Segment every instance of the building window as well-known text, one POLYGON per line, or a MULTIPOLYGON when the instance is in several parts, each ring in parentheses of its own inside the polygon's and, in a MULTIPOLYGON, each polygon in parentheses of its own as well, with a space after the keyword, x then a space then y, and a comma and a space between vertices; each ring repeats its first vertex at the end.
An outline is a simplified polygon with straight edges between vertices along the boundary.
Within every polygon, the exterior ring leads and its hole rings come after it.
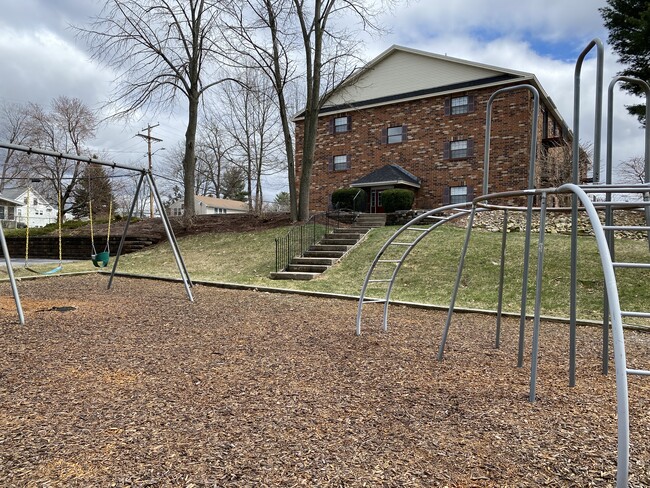
POLYGON ((9 207, 8 208, 8 217, 7 215, 8 220, 14 220, 15 218, 14 214, 15 208, 11 206, 9 207))
POLYGON ((468 157, 468 140, 458 140, 450 142, 450 159, 462 159, 468 157))
POLYGON ((338 155, 331 158, 330 169, 333 171, 341 171, 350 169, 350 155, 338 155))
POLYGON ((463 96, 461 97, 455 97, 451 99, 451 115, 461 114, 465 114, 469 112, 469 96, 463 96))
POLYGON ((446 98, 444 102, 445 115, 458 115, 471 113, 475 111, 475 97, 472 95, 463 95, 465 96, 452 97, 446 98))
POLYGON ((5 206, 0 206, 0 219, 4 220, 5 218, 5 206))
POLYGON ((468 186, 458 186, 456 187, 450 187, 450 204, 464 203, 468 201, 468 186))
POLYGON ((347 132, 351 130, 351 116, 342 116, 338 117, 334 117, 330 122, 330 133, 343 133, 347 132))
POLYGON ((387 128, 383 128, 382 133, 381 142, 384 144, 392 144, 404 142, 407 140, 407 125, 401 125, 399 126, 392 126, 387 128))

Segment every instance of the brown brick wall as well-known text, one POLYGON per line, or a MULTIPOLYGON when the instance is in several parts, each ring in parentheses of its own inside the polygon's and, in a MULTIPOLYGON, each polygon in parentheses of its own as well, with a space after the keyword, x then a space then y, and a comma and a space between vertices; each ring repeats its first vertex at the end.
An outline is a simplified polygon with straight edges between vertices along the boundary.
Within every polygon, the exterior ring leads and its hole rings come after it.
MULTIPOLYGON (((434 97, 324 116, 320 117, 311 185, 310 208, 312 212, 327 210, 330 195, 335 189, 345 187, 374 170, 388 164, 397 164, 421 179, 421 187, 416 193, 415 207, 421 209, 434 208, 443 204, 443 192, 446 187, 464 185, 473 187, 474 195, 481 195, 482 189, 486 108, 488 99, 496 88, 490 88, 454 94, 454 96, 470 95, 475 97, 475 109, 472 113, 457 115, 445 115, 445 96, 434 97), (465 159, 447 160, 443 158, 444 144, 455 139, 468 139, 473 141, 473 155, 465 159), (382 128, 407 124, 407 141, 394 144, 382 144, 382 128), (330 121, 333 116, 351 115, 352 131, 330 135, 330 121), (350 154, 351 166, 349 170, 331 171, 329 163, 331 156, 350 154)), ((490 192, 525 189, 527 185, 530 144, 530 122, 533 104, 531 95, 526 89, 502 94, 493 102, 490 159, 490 192)), ((300 174, 302 122, 296 123, 296 158, 298 175, 300 174)))

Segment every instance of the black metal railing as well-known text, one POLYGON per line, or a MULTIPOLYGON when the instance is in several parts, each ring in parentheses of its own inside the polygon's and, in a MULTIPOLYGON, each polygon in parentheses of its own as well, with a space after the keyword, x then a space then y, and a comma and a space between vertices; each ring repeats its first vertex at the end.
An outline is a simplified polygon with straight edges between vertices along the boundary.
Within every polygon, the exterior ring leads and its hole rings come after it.
POLYGON ((322 213, 314 214, 307 222, 294 227, 286 236, 275 239, 276 253, 276 272, 282 271, 286 269, 293 258, 301 256, 312 246, 319 242, 324 236, 340 226, 340 223, 336 216, 339 212, 324 212, 322 213))

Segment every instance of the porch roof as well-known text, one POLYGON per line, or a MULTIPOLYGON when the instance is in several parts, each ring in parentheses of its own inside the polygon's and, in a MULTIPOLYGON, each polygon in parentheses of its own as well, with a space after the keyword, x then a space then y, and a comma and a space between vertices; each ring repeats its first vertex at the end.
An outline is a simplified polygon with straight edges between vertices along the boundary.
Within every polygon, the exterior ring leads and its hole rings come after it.
POLYGON ((409 172, 400 166, 395 164, 389 164, 373 171, 352 183, 350 187, 368 187, 386 185, 404 185, 416 188, 420 188, 420 179, 409 172))

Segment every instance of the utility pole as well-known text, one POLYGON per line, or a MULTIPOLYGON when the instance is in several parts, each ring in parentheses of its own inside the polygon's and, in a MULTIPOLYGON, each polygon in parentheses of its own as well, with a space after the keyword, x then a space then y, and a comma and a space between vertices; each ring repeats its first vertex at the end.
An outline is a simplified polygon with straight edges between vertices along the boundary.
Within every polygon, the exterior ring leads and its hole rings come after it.
MULTIPOLYGON (((146 128, 142 129, 142 131, 147 131, 147 135, 139 133, 135 135, 141 137, 147 141, 148 145, 148 168, 150 175, 152 171, 152 142, 162 142, 162 139, 156 138, 151 135, 151 130, 154 128, 159 126, 160 124, 153 125, 149 124, 146 128)), ((150 192, 150 218, 154 218, 154 201, 153 190, 151 187, 150 192)), ((160 208, 161 212, 164 210, 160 208)))

